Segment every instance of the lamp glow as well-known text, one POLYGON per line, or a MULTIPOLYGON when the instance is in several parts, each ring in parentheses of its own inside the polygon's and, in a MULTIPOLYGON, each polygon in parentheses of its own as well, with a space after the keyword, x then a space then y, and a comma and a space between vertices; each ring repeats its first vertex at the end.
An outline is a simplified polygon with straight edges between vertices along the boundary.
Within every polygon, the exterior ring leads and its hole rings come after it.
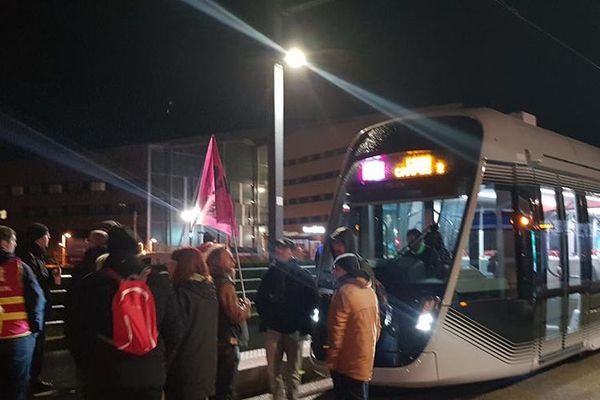
POLYGON ((198 216, 199 212, 199 207, 195 207, 192 209, 182 211, 180 215, 183 220, 190 223, 194 222, 198 216))
POLYGON ((294 49, 289 50, 286 55, 284 60, 290 67, 295 68, 299 68, 307 64, 306 57, 301 50, 297 48, 292 48, 294 49))

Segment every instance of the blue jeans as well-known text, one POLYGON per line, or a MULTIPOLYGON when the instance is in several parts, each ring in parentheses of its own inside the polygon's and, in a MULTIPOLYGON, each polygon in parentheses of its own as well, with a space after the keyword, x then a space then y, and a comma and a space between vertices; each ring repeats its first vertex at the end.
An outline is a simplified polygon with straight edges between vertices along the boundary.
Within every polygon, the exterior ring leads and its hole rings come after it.
POLYGON ((28 394, 29 378, 30 370, 35 344, 35 335, 32 334, 24 337, 12 339, 0 339, 0 399, 7 400, 26 400, 28 394))
POLYGON ((334 395, 336 400, 368 400, 368 382, 360 381, 351 378, 335 371, 331 371, 331 375, 334 387, 334 395))

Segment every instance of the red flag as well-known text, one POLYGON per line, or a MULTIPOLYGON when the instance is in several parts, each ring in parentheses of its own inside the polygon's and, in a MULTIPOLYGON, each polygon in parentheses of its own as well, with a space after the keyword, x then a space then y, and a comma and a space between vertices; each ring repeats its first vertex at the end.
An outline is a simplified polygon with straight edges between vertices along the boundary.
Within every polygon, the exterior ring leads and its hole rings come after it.
POLYGON ((229 235, 237 236, 234 208, 233 204, 229 191, 224 167, 221 160, 218 149, 215 136, 212 135, 209 143, 202 174, 197 203, 199 214, 196 222, 199 224, 208 225, 229 235))

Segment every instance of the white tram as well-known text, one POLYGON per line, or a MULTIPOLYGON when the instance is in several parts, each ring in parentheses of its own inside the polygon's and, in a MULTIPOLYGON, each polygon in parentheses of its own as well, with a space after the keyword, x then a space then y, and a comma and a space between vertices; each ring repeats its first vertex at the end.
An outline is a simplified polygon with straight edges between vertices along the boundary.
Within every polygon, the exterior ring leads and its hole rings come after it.
MULTIPOLYGON (((357 234, 359 252, 370 261, 378 278, 387 290, 392 312, 382 318, 384 327, 377 348, 373 384, 416 387, 464 383, 521 375, 582 352, 600 348, 600 149, 540 128, 519 118, 489 109, 454 109, 388 121, 362 130, 348 151, 328 228, 329 233, 339 226, 348 226, 357 234), (416 227, 425 235, 433 224, 437 224, 447 256, 441 271, 432 274, 423 262, 406 257, 406 231, 416 227)), ((331 257, 327 248, 318 268, 319 284, 326 292, 331 286, 330 273, 331 257)), ((317 334, 313 345, 318 355, 321 343, 317 334)))

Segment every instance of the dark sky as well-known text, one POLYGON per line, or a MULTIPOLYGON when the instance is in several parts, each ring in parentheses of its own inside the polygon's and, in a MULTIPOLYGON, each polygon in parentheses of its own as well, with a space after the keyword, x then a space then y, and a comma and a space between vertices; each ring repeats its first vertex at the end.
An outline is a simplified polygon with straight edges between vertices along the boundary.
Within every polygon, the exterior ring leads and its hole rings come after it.
MULTIPOLYGON (((269 73, 275 53, 176 0, 31 1, 11 0, 3 2, 0 17, 0 111, 14 116, 50 136, 68 144, 93 147, 145 141, 265 126, 267 118, 269 73)), ((414 107, 456 102, 508 111, 524 110, 536 114, 540 125, 600 146, 600 104, 595 97, 600 93, 600 72, 506 11, 495 0, 335 0, 284 19, 284 44, 299 43, 308 51, 311 61, 332 73, 402 105, 414 107)), ((505 0, 521 14, 600 64, 600 1, 505 0)), ((310 72, 286 74, 286 123, 333 120, 373 111, 310 72)), ((263 32, 270 34, 273 0, 225 0, 218 3, 263 32)), ((307 0, 283 0, 284 8, 307 0)))

